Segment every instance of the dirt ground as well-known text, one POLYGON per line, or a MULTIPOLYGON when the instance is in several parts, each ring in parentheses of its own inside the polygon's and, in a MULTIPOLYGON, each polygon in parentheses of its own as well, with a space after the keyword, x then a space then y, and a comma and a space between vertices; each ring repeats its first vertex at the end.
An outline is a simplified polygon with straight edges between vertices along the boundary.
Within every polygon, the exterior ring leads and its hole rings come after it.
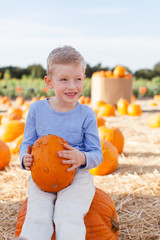
MULTIPOLYGON (((118 240, 126 240, 130 239, 139 240, 160 240, 160 128, 153 129, 147 126, 147 120, 148 116, 157 112, 160 112, 160 106, 150 106, 150 99, 141 99, 136 101, 136 103, 140 104, 143 111, 142 115, 139 117, 132 117, 127 115, 121 116, 116 112, 116 117, 106 117, 106 124, 120 128, 124 136, 125 140, 124 151, 119 157, 119 165, 117 169, 114 173, 104 176, 94 176, 94 185, 109 193, 115 204, 120 225, 119 236, 118 240)), ((15 226, 17 217, 21 204, 27 198, 28 172, 21 169, 19 157, 18 155, 13 155, 9 166, 0 172, 0 240, 8 240, 14 238, 15 226)))

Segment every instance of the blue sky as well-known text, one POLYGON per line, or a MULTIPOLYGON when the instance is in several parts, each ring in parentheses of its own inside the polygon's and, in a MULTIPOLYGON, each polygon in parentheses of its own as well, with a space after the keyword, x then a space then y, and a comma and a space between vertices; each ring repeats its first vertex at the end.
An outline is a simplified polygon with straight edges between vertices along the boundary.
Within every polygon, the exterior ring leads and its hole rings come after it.
POLYGON ((0 67, 12 65, 13 66, 26 67, 32 64, 40 64, 46 67, 46 59, 50 51, 57 47, 65 45, 71 45, 81 52, 87 63, 93 66, 99 63, 103 66, 114 67, 117 63, 128 67, 133 71, 142 68, 148 68, 152 69, 154 65, 160 61, 160 0, 83 0, 79 1, 67 0, 14 0, 1 1, 0 26, 0 67))

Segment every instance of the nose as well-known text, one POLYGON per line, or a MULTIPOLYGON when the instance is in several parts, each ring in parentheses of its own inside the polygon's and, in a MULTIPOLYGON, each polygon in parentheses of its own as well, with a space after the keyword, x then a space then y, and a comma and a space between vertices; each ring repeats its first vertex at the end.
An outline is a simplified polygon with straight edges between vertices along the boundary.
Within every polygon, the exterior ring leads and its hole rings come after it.
POLYGON ((68 84, 68 89, 75 89, 76 88, 75 83, 74 81, 69 81, 68 84))

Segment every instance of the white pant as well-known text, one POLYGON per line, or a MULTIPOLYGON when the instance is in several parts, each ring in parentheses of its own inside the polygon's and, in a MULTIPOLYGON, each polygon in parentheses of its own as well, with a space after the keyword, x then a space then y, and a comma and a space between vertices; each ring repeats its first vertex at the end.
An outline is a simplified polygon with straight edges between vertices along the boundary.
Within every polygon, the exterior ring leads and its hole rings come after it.
POLYGON ((42 191, 32 180, 31 175, 29 178, 28 204, 26 217, 24 222, 20 236, 26 238, 26 240, 50 240, 52 236, 53 232, 53 220, 56 228, 56 240, 85 240, 86 233, 86 229, 84 223, 84 216, 88 211, 94 196, 95 192, 95 188, 93 182, 93 178, 89 171, 85 169, 78 169, 71 185, 55 194, 42 191))

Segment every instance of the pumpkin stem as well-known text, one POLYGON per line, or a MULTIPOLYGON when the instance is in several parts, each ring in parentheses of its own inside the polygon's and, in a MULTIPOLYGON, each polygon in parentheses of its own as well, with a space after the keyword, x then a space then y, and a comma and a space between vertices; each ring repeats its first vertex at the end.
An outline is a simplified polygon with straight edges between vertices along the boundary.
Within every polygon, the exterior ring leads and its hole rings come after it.
POLYGON ((119 229, 119 222, 117 222, 114 218, 114 216, 111 220, 112 226, 112 230, 113 232, 117 232, 119 229))

